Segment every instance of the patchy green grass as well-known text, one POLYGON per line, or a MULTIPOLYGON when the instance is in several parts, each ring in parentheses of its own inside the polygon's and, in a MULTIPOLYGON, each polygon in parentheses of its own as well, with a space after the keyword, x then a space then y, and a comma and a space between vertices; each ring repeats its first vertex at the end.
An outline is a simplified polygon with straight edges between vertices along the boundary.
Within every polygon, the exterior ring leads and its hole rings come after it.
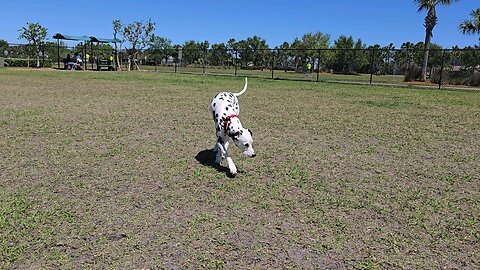
POLYGON ((317 269, 334 268, 367 269, 428 268, 479 269, 480 165, 480 93, 251 79, 248 91, 240 97, 242 124, 253 131, 257 158, 249 159, 232 146, 230 151, 239 170, 237 177, 228 179, 225 169, 213 166, 214 130, 208 107, 213 95, 222 90, 240 91, 244 78, 129 72, 84 72, 7 70, 0 70, 0 268, 21 269, 53 268, 58 269, 86 268, 169 269, 317 269))

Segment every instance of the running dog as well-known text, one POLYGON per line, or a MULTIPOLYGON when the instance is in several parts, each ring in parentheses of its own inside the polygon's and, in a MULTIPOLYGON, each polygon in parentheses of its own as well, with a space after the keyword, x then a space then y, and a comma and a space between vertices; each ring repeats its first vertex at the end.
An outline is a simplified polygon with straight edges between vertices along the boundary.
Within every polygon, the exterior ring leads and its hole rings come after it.
POLYGON ((253 146, 252 132, 248 129, 244 128, 241 123, 239 117, 240 109, 237 97, 243 94, 247 89, 248 82, 246 77, 245 80, 245 84, 243 89, 239 93, 221 92, 216 95, 210 105, 210 109, 215 125, 217 141, 213 151, 217 153, 215 162, 218 166, 224 157, 227 161, 230 172, 233 176, 237 174, 237 169, 233 161, 228 152, 229 138, 233 141, 236 146, 247 156, 252 158, 256 156, 253 146))

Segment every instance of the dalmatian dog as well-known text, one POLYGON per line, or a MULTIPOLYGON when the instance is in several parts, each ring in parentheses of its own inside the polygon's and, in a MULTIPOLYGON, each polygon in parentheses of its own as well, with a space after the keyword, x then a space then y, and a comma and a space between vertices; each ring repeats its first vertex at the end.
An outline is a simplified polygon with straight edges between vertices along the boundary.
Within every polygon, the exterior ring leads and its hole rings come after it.
POLYGON ((252 158, 256 156, 253 146, 252 132, 248 129, 244 128, 241 123, 239 117, 240 109, 237 97, 241 95, 246 91, 248 82, 246 77, 245 80, 245 84, 243 89, 239 93, 221 92, 216 95, 210 105, 210 111, 213 117, 215 124, 217 141, 213 151, 217 153, 215 162, 218 166, 221 163, 222 159, 226 159, 230 172, 233 176, 237 174, 237 169, 233 161, 228 152, 229 138, 239 148, 241 152, 247 156, 252 158))

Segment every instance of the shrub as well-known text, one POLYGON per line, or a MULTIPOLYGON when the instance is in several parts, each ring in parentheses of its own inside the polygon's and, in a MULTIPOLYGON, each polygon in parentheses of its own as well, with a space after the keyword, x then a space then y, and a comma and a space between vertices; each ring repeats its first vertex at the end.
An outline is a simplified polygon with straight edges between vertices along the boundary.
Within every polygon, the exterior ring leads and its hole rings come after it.
POLYGON ((407 82, 413 81, 417 81, 420 79, 421 73, 421 68, 420 68, 416 66, 409 67, 411 68, 405 70, 404 77, 404 81, 407 82))
MULTIPOLYGON (((463 69, 458 71, 444 71, 442 77, 442 84, 461 85, 476 86, 480 86, 480 72, 474 71, 467 69, 463 69)), ((438 84, 440 80, 440 71, 436 71, 433 75, 431 81, 438 84)))
MULTIPOLYGON (((37 67, 37 59, 34 58, 30 59, 10 58, 4 58, 5 62, 7 63, 9 67, 27 67, 29 66, 34 68, 37 67)), ((52 60, 50 59, 41 59, 39 60, 40 66, 41 67, 52 67, 52 60)))

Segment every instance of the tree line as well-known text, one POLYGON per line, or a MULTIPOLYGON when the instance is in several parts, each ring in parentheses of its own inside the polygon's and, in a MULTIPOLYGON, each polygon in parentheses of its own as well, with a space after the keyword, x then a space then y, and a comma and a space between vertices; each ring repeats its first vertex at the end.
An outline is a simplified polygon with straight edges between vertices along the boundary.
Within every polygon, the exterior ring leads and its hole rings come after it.
MULTIPOLYGON (((182 62, 188 64, 203 64, 207 59, 210 64, 220 66, 238 64, 244 68, 263 68, 273 66, 287 70, 298 70, 303 68, 306 63, 314 63, 317 69, 328 70, 344 73, 366 72, 373 67, 384 72, 396 67, 389 67, 389 63, 404 63, 404 67, 421 66, 421 72, 419 80, 425 81, 430 68, 438 62, 441 54, 439 52, 440 46, 431 42, 434 28, 438 21, 436 10, 439 5, 450 5, 457 0, 413 0, 418 6, 418 12, 426 11, 425 22, 425 41, 414 44, 410 42, 404 42, 398 50, 391 44, 383 47, 377 44, 368 46, 360 39, 354 40, 352 36, 343 35, 332 42, 330 35, 321 32, 307 33, 300 38, 296 38, 291 42, 285 42, 271 49, 266 40, 258 36, 253 36, 243 40, 230 39, 225 43, 211 44, 207 41, 201 42, 190 40, 183 43, 174 45, 170 39, 154 35, 155 23, 151 21, 135 21, 129 24, 125 24, 119 20, 113 20, 113 36, 122 41, 113 48, 109 45, 96 44, 95 49, 101 51, 117 51, 122 52, 122 57, 117 56, 117 63, 127 62, 127 70, 132 67, 139 68, 136 61, 141 55, 160 61, 166 61, 170 58, 176 59, 181 58, 182 62)), ((27 40, 29 44, 25 50, 36 56, 55 55, 48 52, 56 43, 46 41, 47 30, 38 23, 29 23, 20 29, 19 39, 27 40)), ((459 23, 459 30, 465 34, 480 34, 480 8, 470 12, 471 19, 459 23)), ((0 40, 0 55, 8 50, 1 49, 9 45, 4 41, 0 40)), ((454 59, 454 55, 450 53, 445 58, 454 59)), ((467 59, 459 59, 464 63, 472 62, 467 59)), ((62 51, 68 50, 62 42, 62 51)), ((73 48, 80 51, 82 48, 73 48)))

